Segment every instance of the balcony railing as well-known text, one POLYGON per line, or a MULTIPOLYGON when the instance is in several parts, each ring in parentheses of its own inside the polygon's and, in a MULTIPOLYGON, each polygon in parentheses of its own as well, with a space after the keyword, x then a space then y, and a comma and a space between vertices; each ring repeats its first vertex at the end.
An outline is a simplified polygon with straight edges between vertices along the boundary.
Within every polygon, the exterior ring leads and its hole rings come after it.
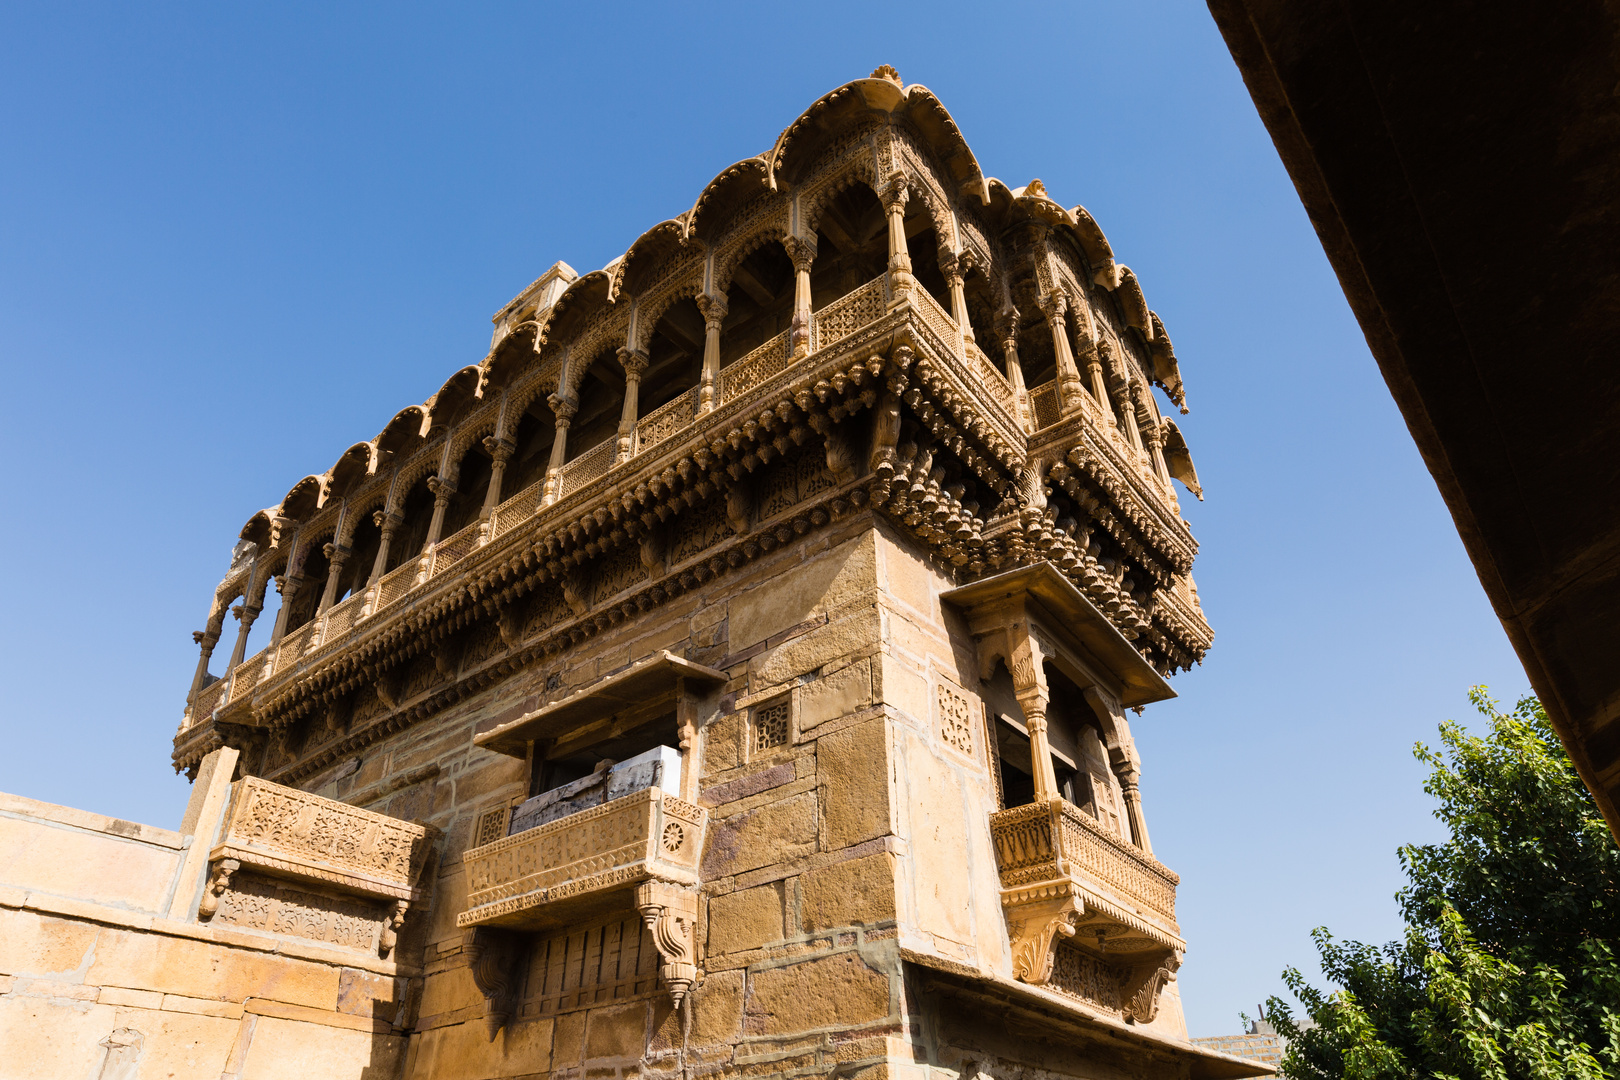
POLYGON ((566 924, 592 912, 630 903, 627 898, 643 882, 660 881, 696 885, 708 811, 652 787, 470 850, 462 855, 467 875, 468 909, 456 917, 462 928, 485 926, 530 929, 566 924))
POLYGON ((786 368, 789 360, 790 331, 783 331, 754 349, 743 357, 722 369, 720 373, 721 390, 719 396, 721 403, 729 403, 786 368))
POLYGON ((1174 922, 1177 875, 1135 846, 1107 830, 1084 811, 1062 799, 1011 808, 991 815, 991 829, 1003 888, 1020 888, 1049 879, 1077 877, 1088 890, 1149 920, 1174 922))
POLYGON ((693 387, 650 413, 639 421, 637 427, 637 452, 646 452, 664 441, 689 425, 696 415, 699 387, 693 387))

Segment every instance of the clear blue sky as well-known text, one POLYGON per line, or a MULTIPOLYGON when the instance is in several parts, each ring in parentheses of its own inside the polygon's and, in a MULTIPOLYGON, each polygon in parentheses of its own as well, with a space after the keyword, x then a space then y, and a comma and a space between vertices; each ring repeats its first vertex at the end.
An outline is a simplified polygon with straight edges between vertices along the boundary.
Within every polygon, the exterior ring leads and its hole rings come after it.
POLYGON ((1206 8, 1187 4, 959 5, 377 5, 6 5, 0 9, 0 363, 6 382, 4 523, 0 533, 0 790, 172 827, 188 793, 167 762, 211 592, 244 519, 486 353, 490 314, 558 258, 585 272, 612 259, 649 225, 683 211, 721 168, 760 151, 817 96, 886 62, 942 97, 986 171, 1015 186, 1039 176, 1061 203, 1088 207, 1174 337, 1193 411, 1183 422, 1209 501, 1185 506, 1203 548, 1194 572, 1217 639, 1203 668, 1174 680, 1180 697, 1137 720, 1147 815, 1157 854, 1183 876, 1179 910, 1190 949, 1180 982, 1193 1035, 1233 1031, 1291 962, 1311 969, 1310 927, 1379 940, 1395 935, 1396 845, 1437 835, 1410 746, 1468 710, 1465 688, 1480 681, 1511 699, 1527 685, 1206 8))

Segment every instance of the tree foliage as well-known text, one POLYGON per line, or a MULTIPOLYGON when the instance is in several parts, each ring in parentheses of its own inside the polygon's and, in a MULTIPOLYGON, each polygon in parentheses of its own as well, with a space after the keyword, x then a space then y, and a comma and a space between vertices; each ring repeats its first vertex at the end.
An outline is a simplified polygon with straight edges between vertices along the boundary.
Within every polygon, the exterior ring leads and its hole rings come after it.
POLYGON ((1440 802, 1436 814, 1451 834, 1442 844, 1404 846, 1398 852, 1409 882, 1396 896, 1407 929, 1404 940, 1377 946, 1335 939, 1324 927, 1313 932, 1323 972, 1338 989, 1323 993, 1291 967, 1282 976, 1305 1016, 1273 996, 1267 1015, 1289 1043, 1282 1071, 1293 1080, 1399 1080, 1434 1077, 1443 1080, 1579 1080, 1620 1077, 1620 964, 1613 950, 1620 931, 1620 853, 1596 805, 1576 775, 1539 702, 1528 697, 1506 714, 1477 686, 1469 696, 1490 727, 1489 734, 1475 737, 1454 721, 1441 724, 1439 752, 1419 743, 1413 752, 1433 770, 1423 788, 1440 802))

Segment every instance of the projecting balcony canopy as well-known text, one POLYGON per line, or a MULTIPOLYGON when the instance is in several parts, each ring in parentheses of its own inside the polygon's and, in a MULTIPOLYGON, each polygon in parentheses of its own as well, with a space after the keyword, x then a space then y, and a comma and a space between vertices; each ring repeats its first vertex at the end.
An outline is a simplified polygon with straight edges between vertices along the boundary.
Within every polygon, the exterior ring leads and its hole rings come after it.
POLYGON ((674 702, 679 682, 684 680, 689 686, 709 688, 726 682, 725 673, 680 657, 666 651, 661 652, 586 686, 576 692, 475 737, 475 744, 487 749, 517 757, 526 757, 529 743, 569 734, 588 724, 602 721, 620 713, 637 712, 674 702))
POLYGON ((1177 696, 1166 681, 1110 621, 1055 565, 1047 561, 995 575, 941 594, 941 599, 961 609, 977 622, 999 604, 1017 603, 1063 646, 1110 683, 1109 689, 1125 707, 1149 704, 1177 696))

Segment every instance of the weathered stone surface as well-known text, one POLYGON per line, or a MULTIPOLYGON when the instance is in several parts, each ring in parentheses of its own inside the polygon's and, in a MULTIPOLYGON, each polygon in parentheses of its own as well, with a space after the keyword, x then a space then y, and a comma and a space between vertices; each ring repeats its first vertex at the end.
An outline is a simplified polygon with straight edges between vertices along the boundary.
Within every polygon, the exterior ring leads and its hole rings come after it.
MULTIPOLYGON (((100 930, 93 924, 41 915, 27 910, 0 909, 0 971, 10 974, 39 976, 81 971, 93 958, 92 948, 100 930)), ((142 983, 98 979, 98 985, 103 982, 138 988, 142 983)))
POLYGON ((99 1044, 115 1029, 115 1007, 98 1005, 76 1007, 54 1003, 44 998, 9 994, 0 998, 0 1058, 7 1080, 61 1080, 65 1077, 94 1077, 106 1052, 99 1044))
POLYGON ((240 1001, 253 996, 331 1010, 336 1005, 339 968, 276 955, 222 947, 202 941, 111 929, 102 932, 85 979, 94 984, 140 987, 193 997, 240 1001))
POLYGON ((131 1008, 119 1008, 115 1016, 114 1028, 138 1031, 142 1038, 138 1059, 140 1075, 181 1080, 218 1080, 235 1041, 240 1025, 239 1020, 179 1012, 168 1012, 131 1008))
POLYGON ((656 1029, 652 1045, 654 1049, 671 1049, 684 1045, 689 1048, 714 1046, 735 1040, 740 1033, 742 1022, 744 973, 738 970, 709 973, 690 996, 692 1015, 690 1031, 683 1037, 683 1017, 662 1000, 655 1002, 654 1018, 656 1029))
POLYGON ((702 867, 703 877, 710 878, 741 873, 764 866, 791 861, 809 854, 816 849, 817 800, 814 792, 803 793, 710 823, 702 867))
POLYGON ((971 940, 970 909, 972 885, 965 858, 970 848, 963 808, 966 799, 956 772, 914 734, 906 734, 905 781, 908 804, 908 830, 914 859, 917 917, 920 927, 963 943, 971 940))
POLYGON ((757 656, 750 663, 752 687, 757 691, 815 670, 831 662, 876 645, 881 641, 882 625, 879 610, 875 605, 862 608, 757 656))
POLYGON ((715 897, 709 904, 708 951, 713 955, 760 948, 781 940, 784 935, 783 899, 780 887, 776 882, 751 889, 715 897))
POLYGON ((754 974, 749 978, 747 1004, 750 1033, 773 1035, 835 1027, 867 1025, 891 1015, 891 985, 889 977, 868 967, 857 953, 844 953, 816 960, 767 969, 754 974))
POLYGON ((708 806, 719 806, 755 795, 792 782, 797 778, 796 762, 789 761, 707 789, 702 792, 702 801, 708 806))
POLYGON ((773 574, 761 583, 733 598, 729 607, 730 646, 735 652, 853 601, 876 588, 875 538, 869 533, 850 540, 782 574, 773 574))
POLYGON ((405 1041, 402 1037, 301 1022, 268 1016, 257 1017, 241 1080, 288 1080, 290 1062, 296 1064, 291 1073, 296 1077, 360 1077, 368 1074, 396 1076, 403 1064, 405 1041))
POLYGON ((879 717, 825 737, 817 741, 817 771, 824 814, 823 832, 825 849, 835 850, 888 834, 892 831, 889 759, 886 722, 879 717))
POLYGON ((856 712, 870 704, 872 700, 871 663, 870 658, 863 658, 806 684, 800 690, 800 732, 807 732, 828 721, 838 719, 856 712))
POLYGON ((603 1059, 622 1059, 637 1060, 643 1055, 648 1044, 649 1005, 645 1001, 594 1009, 586 1013, 585 1057, 587 1062, 603 1059))
POLYGON ((897 886, 893 856, 886 852, 834 864, 807 872, 801 878, 803 931, 807 933, 856 925, 864 925, 892 921, 896 916, 895 891, 897 886))
POLYGON ((491 1042, 482 1019, 432 1029, 417 1037, 419 1045, 414 1052, 410 1080, 491 1080, 542 1073, 550 1070, 554 1022, 551 1018, 510 1022, 491 1042))

